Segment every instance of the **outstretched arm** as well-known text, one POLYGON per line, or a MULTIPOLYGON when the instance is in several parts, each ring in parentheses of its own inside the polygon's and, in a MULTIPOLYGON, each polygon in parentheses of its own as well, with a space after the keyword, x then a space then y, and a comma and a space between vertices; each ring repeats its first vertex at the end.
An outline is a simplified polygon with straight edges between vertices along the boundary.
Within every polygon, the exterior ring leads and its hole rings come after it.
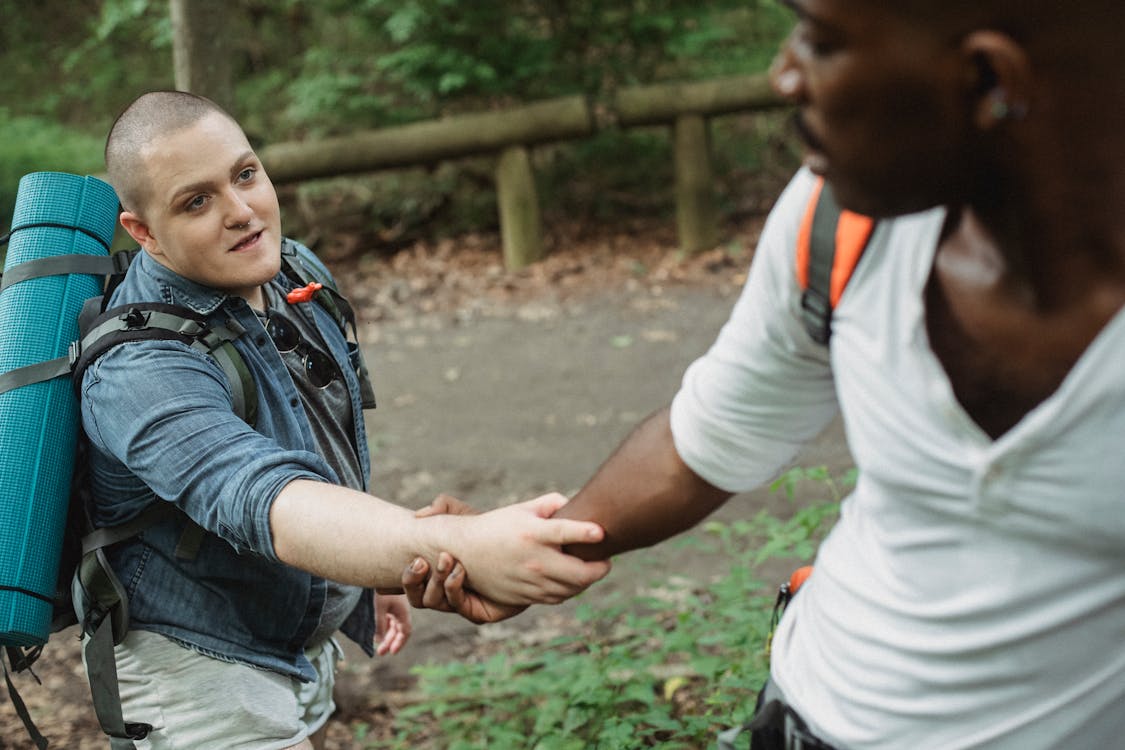
POLYGON ((698 476, 683 461, 675 449, 667 407, 652 415, 633 431, 570 502, 563 506, 553 517, 594 521, 606 531, 601 541, 569 543, 565 551, 586 560, 604 559, 616 553, 651 545, 692 527, 729 498, 731 493, 718 489, 698 476))
POLYGON ((505 604, 557 603, 579 592, 608 573, 609 564, 584 562, 561 551, 563 545, 600 540, 602 532, 595 524, 549 518, 567 499, 558 494, 476 515, 446 515, 418 518, 409 510, 343 487, 309 480, 295 480, 284 487, 272 504, 269 518, 275 553, 282 562, 339 582, 386 589, 398 587, 404 569, 417 556, 436 561, 439 552, 446 549, 464 565, 476 590, 491 600, 505 604))

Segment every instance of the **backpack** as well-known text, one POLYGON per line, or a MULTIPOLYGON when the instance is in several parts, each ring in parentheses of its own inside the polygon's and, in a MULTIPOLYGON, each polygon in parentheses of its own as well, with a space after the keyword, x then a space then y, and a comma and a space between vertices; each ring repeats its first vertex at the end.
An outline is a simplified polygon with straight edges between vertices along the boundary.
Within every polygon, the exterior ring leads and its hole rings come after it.
POLYGON ((841 208, 830 185, 820 178, 812 192, 799 228, 796 252, 796 269, 798 282, 802 290, 801 305, 802 320, 809 335, 817 344, 827 346, 830 340, 832 315, 868 244, 876 225, 874 219, 841 208))
MULTIPOLYGON (((228 377, 235 414, 254 427, 258 392, 249 371, 232 342, 246 332, 234 319, 216 325, 186 307, 156 303, 132 304, 106 309, 105 304, 140 250, 109 252, 119 205, 111 187, 95 179, 57 173, 34 173, 21 180, 12 230, 0 240, 2 247, 18 233, 54 232, 53 237, 68 235, 80 252, 54 254, 55 248, 44 249, 41 256, 9 262, 0 282, 0 313, 4 313, 5 294, 17 295, 14 304, 36 304, 8 290, 21 282, 60 276, 68 281, 66 292, 73 296, 69 282, 77 276, 87 277, 87 300, 64 299, 61 313, 64 318, 81 304, 76 320, 78 333, 65 348, 66 354, 28 363, 0 374, 0 399, 29 386, 45 386, 68 375, 75 389, 55 399, 75 405, 60 421, 75 421, 75 440, 57 440, 61 454, 72 448, 74 460, 69 479, 69 493, 56 487, 53 515, 65 514, 60 540, 29 540, 26 546, 60 551, 33 562, 50 570, 57 563, 57 574, 32 587, 5 580, 10 573, 0 564, 0 595, 25 597, 12 606, 13 612, 24 602, 41 610, 37 623, 17 630, 6 625, 0 606, 0 660, 11 701, 37 748, 48 747, 13 684, 9 672, 30 671, 50 634, 78 623, 87 637, 84 652, 95 713, 114 750, 131 749, 152 727, 123 721, 113 649, 128 632, 128 599, 105 557, 107 547, 132 538, 157 522, 182 513, 168 503, 155 503, 125 525, 95 529, 90 519, 84 442, 74 397, 86 368, 113 347, 132 341, 160 339, 180 341, 212 357, 228 377), (37 204, 47 203, 47 212, 72 202, 101 208, 93 215, 42 216, 37 204), (41 613, 49 611, 49 627, 41 613)), ((293 301, 315 300, 329 313, 346 338, 360 384, 362 408, 374 408, 374 395, 356 338, 355 313, 339 293, 322 265, 301 256, 293 242, 282 241, 282 270, 299 288, 290 294, 293 301)), ((190 522, 176 549, 177 557, 194 558, 205 531, 190 522)))

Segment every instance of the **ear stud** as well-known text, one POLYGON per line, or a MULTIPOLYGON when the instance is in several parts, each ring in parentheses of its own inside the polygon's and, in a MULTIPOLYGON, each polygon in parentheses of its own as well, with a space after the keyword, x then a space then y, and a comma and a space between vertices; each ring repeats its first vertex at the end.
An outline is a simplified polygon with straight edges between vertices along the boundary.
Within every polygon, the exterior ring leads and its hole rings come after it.
POLYGON ((989 112, 996 121, 1014 120, 1022 120, 1027 114, 1027 106, 1021 103, 1011 102, 1006 89, 999 87, 991 91, 989 97, 989 112))

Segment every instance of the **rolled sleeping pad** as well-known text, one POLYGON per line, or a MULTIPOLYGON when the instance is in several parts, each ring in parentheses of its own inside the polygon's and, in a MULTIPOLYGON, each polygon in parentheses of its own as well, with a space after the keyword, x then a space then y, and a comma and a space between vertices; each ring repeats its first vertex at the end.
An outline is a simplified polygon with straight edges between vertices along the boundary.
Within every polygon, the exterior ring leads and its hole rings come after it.
MULTIPOLYGON (((30 646, 46 642, 49 635, 80 420, 77 399, 68 373, 16 388, 0 393, 0 645, 30 646)), ((116 224, 119 200, 111 186, 95 178, 52 172, 26 174, 19 183, 4 269, 6 285, 14 275, 9 270, 30 261, 68 254, 108 256, 116 224)), ((103 275, 69 273, 24 279, 4 288, 0 295, 0 375, 25 366, 67 356, 70 343, 78 338, 77 318, 85 300, 102 292, 103 275)))

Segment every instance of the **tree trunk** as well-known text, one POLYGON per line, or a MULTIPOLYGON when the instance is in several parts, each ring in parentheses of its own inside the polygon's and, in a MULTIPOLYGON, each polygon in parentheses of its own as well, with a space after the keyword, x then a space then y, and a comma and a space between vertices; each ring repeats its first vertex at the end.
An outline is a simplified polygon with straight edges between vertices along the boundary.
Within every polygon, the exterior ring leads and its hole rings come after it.
POLYGON ((231 20, 230 4, 222 0, 169 0, 173 37, 174 80, 176 89, 204 96, 218 104, 234 117, 239 116, 232 109, 234 102, 231 58, 232 54, 226 33, 231 20))

